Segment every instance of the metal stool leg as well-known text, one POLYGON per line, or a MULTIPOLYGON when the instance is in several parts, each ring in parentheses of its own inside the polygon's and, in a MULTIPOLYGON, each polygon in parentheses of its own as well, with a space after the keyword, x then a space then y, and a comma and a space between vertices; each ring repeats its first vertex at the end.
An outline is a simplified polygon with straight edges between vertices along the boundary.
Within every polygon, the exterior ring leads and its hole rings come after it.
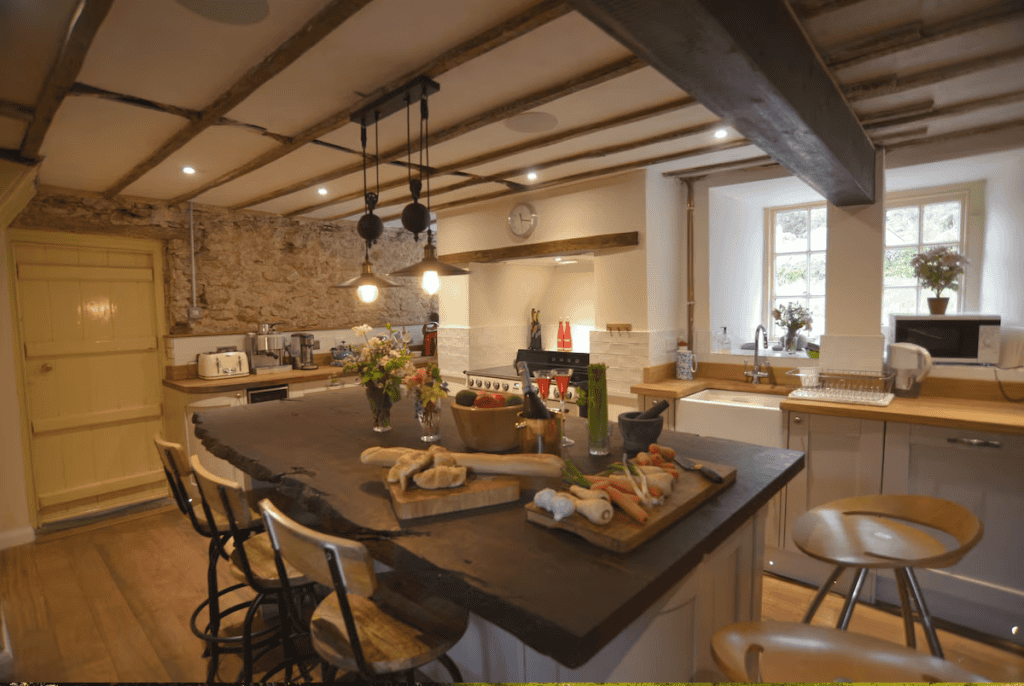
POLYGON ((460 671, 452 659, 445 653, 438 658, 438 661, 444 666, 451 676, 453 683, 461 683, 464 681, 460 671))
POLYGON ((917 605, 921 621, 932 655, 940 658, 944 657, 943 653, 936 634, 922 593, 912 569, 910 568, 903 568, 909 588, 917 605))
POLYGON ((905 632, 906 644, 912 648, 916 647, 916 638, 914 625, 913 608, 911 604, 905 580, 901 569, 897 568, 893 570, 900 600, 905 632))
POLYGON ((846 568, 842 566, 837 566, 819 589, 813 599, 802 621, 804 624, 809 624, 820 605, 832 586, 846 568))
POLYGON ((855 604, 861 590, 867 574, 867 568, 860 568, 854 582, 842 608, 837 626, 840 630, 846 630, 852 617, 855 604))

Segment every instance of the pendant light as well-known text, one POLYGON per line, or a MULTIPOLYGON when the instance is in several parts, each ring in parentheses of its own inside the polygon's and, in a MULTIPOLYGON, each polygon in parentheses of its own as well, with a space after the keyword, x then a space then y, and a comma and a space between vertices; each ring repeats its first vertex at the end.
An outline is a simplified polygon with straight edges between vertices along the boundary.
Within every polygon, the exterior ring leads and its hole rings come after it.
POLYGON ((369 257, 369 248, 383 233, 383 222, 374 212, 379 196, 379 138, 377 133, 378 113, 375 112, 374 120, 375 142, 375 163, 377 192, 369 192, 367 184, 366 161, 367 134, 365 120, 361 126, 361 137, 363 156, 363 172, 365 207, 365 213, 357 222, 357 233, 365 240, 365 257, 360 275, 334 287, 356 289, 359 300, 365 303, 371 303, 377 300, 380 288, 399 286, 373 273, 373 267, 369 257))
POLYGON ((403 226, 412 233, 418 243, 419 232, 426 231, 427 237, 423 260, 413 265, 391 273, 389 276, 411 276, 420 277, 423 289, 430 295, 437 294, 440 285, 439 276, 467 275, 469 271, 444 263, 437 259, 436 249, 432 242, 430 227, 429 190, 430 186, 429 137, 427 92, 423 90, 420 100, 419 151, 420 157, 419 178, 413 180, 412 173, 411 150, 411 121, 410 108, 411 102, 407 103, 407 127, 409 184, 413 202, 404 208, 402 215, 403 226), (422 205, 418 200, 423 187, 423 177, 426 173, 427 197, 427 206, 422 205), (424 165, 424 151, 426 151, 426 159, 424 165))

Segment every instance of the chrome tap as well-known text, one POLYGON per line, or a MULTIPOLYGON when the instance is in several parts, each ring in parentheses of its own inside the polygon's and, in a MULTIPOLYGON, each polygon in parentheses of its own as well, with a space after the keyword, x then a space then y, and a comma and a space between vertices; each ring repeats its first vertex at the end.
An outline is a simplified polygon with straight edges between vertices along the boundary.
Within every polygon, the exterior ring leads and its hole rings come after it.
POLYGON ((763 344, 766 349, 768 347, 766 330, 764 325, 759 325, 755 330, 754 351, 754 363, 753 370, 749 371, 744 370, 744 375, 750 377, 752 384, 759 384, 760 378, 767 378, 769 374, 760 370, 759 355, 760 346, 763 344), (760 341, 758 336, 760 332, 760 341))

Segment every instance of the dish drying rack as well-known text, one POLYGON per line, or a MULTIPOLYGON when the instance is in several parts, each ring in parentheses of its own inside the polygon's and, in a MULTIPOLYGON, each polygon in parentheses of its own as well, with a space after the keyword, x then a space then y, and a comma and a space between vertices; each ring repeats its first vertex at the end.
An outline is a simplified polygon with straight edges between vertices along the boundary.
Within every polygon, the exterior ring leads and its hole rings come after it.
POLYGON ((788 394, 790 398, 816 401, 868 405, 881 407, 889 405, 895 396, 891 391, 895 374, 893 370, 874 372, 809 368, 799 368, 788 371, 787 375, 800 378, 801 387, 788 394))

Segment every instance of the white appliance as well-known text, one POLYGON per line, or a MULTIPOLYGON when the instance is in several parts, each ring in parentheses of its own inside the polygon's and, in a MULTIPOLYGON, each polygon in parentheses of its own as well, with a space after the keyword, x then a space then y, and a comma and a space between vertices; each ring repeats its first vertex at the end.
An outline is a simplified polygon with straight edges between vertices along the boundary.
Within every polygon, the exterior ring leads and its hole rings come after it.
POLYGON ((890 315, 890 326, 889 339, 891 343, 913 343, 928 349, 935 363, 951 364, 993 365, 999 363, 1001 318, 997 315, 981 315, 963 314, 959 315, 890 315))
POLYGON ((226 352, 202 353, 197 355, 199 377, 205 379, 215 379, 245 376, 249 374, 248 356, 243 352, 233 351, 226 352))
POLYGON ((889 344, 887 366, 895 371, 895 376, 893 394, 898 397, 918 397, 921 386, 921 381, 926 377, 932 366, 932 357, 927 349, 919 345, 904 342, 889 344))

